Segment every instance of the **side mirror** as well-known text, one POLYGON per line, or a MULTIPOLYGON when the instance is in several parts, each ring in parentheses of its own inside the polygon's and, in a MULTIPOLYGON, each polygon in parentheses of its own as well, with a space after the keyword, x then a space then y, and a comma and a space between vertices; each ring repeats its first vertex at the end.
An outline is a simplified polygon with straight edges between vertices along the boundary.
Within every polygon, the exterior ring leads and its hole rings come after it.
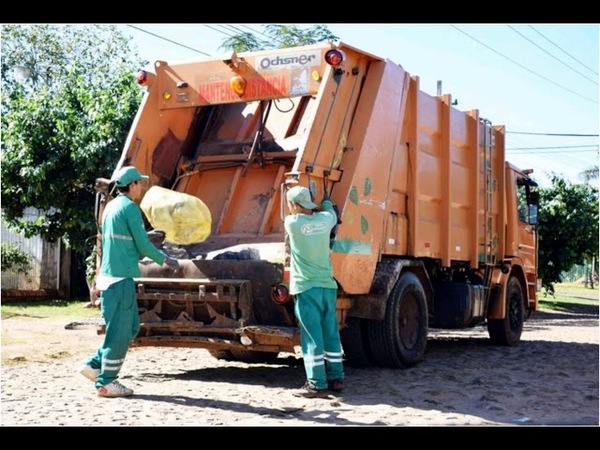
POLYGON ((528 204, 528 223, 531 225, 536 225, 538 222, 538 212, 539 196, 539 192, 535 191, 530 191, 527 196, 528 204))
POLYGON ((531 225, 537 225, 538 223, 538 205, 536 204, 530 204, 529 206, 528 223, 531 225))

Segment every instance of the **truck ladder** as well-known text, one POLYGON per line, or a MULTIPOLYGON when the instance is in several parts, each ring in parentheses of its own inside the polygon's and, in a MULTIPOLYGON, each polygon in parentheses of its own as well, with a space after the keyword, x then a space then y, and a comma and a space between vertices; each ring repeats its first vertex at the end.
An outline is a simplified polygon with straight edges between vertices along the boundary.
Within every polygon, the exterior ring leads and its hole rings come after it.
POLYGON ((484 157, 484 183, 485 187, 484 200, 484 262, 485 266, 484 283, 487 291, 486 296, 488 301, 491 294, 490 284, 493 271, 496 261, 496 253, 493 248, 493 194, 494 188, 493 169, 493 157, 494 139, 492 125, 490 121, 486 119, 480 119, 484 129, 483 137, 484 157))

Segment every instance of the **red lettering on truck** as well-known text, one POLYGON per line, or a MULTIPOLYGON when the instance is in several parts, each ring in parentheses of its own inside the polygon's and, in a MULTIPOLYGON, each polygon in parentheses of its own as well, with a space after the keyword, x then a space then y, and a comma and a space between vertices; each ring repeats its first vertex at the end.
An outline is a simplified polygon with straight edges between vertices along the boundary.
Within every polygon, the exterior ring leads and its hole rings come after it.
MULTIPOLYGON (((242 98, 248 101, 256 99, 274 98, 289 94, 289 86, 288 77, 284 75, 275 75, 277 76, 258 77, 252 78, 247 81, 246 90, 242 98)), ((198 86, 199 100, 199 104, 215 104, 235 102, 240 100, 239 96, 233 92, 229 85, 229 81, 221 80, 207 83, 202 83, 198 86)))

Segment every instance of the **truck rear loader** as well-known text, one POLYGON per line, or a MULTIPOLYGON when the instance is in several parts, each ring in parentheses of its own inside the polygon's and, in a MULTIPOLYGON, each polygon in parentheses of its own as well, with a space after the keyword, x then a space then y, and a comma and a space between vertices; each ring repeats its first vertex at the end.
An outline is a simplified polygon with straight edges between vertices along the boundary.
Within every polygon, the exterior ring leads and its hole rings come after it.
MULTIPOLYGON (((494 345, 518 346, 525 321, 537 307, 537 192, 529 171, 520 170, 505 160, 505 128, 480 117, 478 110, 463 112, 455 108, 450 95, 431 96, 419 89, 419 80, 397 64, 340 42, 332 42, 300 47, 232 54, 195 61, 175 63, 156 61, 152 71, 140 71, 136 78, 146 91, 115 170, 131 164, 150 177, 149 184, 200 198, 211 213, 210 233, 204 241, 181 245, 169 243, 159 229, 150 230, 157 245, 180 261, 178 272, 141 259, 141 277, 135 279, 141 326, 133 346, 202 347, 218 358, 251 362, 272 362, 280 352, 294 352, 299 343, 299 332, 288 287, 289 262, 284 225, 286 188, 300 184, 309 188, 317 204, 327 193, 339 211, 338 224, 331 236, 331 258, 338 287, 337 312, 346 364, 401 368, 412 367, 424 358, 430 329, 461 329, 484 325, 494 345)), ((105 205, 114 197, 110 184, 100 178, 96 183, 98 224, 105 205)))

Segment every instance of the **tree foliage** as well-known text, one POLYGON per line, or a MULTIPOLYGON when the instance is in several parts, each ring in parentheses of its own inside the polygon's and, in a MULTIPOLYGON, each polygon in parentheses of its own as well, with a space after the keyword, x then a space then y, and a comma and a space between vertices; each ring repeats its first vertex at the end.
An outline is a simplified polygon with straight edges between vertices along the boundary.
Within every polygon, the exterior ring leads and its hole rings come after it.
POLYGON ((599 176, 600 173, 598 164, 597 164, 588 168, 581 172, 580 177, 585 181, 589 181, 598 180, 599 176))
POLYGON ((82 251, 87 237, 96 233, 94 213, 94 182, 96 177, 112 173, 119 157, 129 129, 141 100, 142 93, 132 74, 144 64, 129 47, 129 38, 118 32, 115 26, 99 25, 3 25, 1 33, 2 125, 1 155, 2 197, 3 218, 8 225, 28 237, 39 235, 50 241, 61 239, 68 247, 82 251), (37 208, 41 214, 35 222, 23 220, 23 211, 30 206, 37 208), (15 66, 27 67, 32 75, 20 83, 16 77, 15 66))
POLYGON ((540 188, 539 233, 539 267, 538 274, 542 279, 543 286, 550 294, 554 293, 553 284, 562 281, 561 274, 568 271, 575 265, 580 265, 593 258, 598 259, 599 243, 599 207, 598 188, 588 183, 573 184, 557 175, 551 175, 551 188, 540 188))
POLYGON ((252 32, 244 32, 224 39, 222 44, 219 48, 226 50, 233 50, 237 52, 264 50, 278 48, 287 48, 291 47, 315 44, 321 42, 338 40, 339 38, 329 31, 326 25, 318 25, 308 28, 301 28, 295 25, 287 25, 270 24, 262 26, 264 31, 261 34, 266 38, 262 39, 252 32))
POLYGON ((3 272, 12 270, 18 274, 24 274, 28 273, 32 266, 31 261, 31 257, 13 244, 3 242, 1 245, 1 264, 0 268, 3 272))

